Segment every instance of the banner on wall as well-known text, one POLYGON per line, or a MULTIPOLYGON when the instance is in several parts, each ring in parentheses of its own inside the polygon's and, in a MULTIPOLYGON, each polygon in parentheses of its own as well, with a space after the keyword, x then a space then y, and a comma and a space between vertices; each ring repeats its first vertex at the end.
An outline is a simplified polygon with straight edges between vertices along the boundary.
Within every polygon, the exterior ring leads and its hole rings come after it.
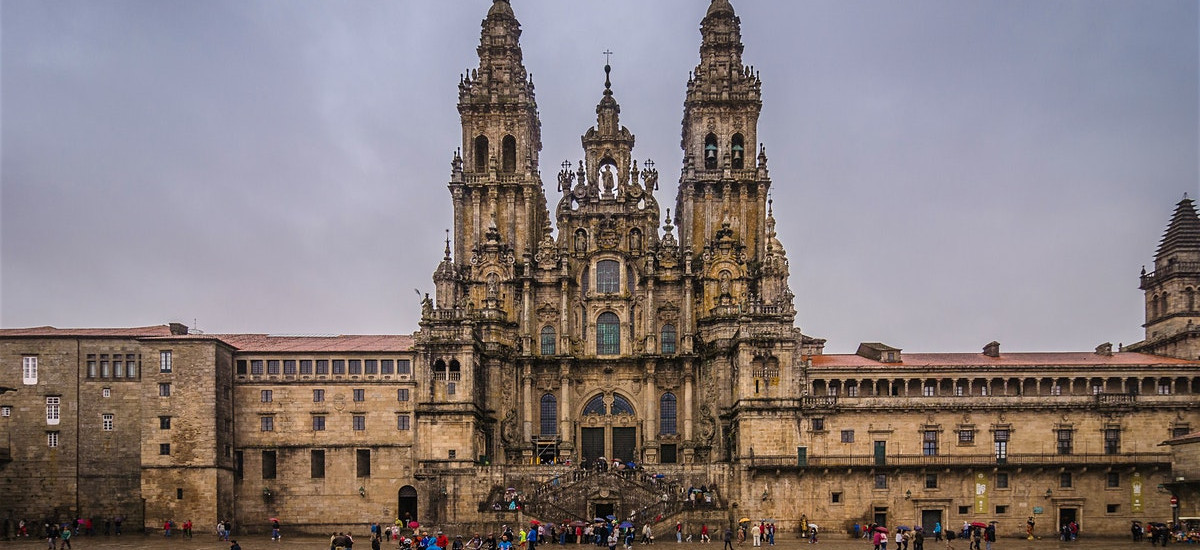
POLYGON ((1143 480, 1142 475, 1138 472, 1134 472, 1131 477, 1131 509, 1132 513, 1139 514, 1143 512, 1143 480))
POLYGON ((985 473, 980 472, 975 475, 974 508, 975 514, 988 514, 988 500, 987 495, 988 481, 985 473))

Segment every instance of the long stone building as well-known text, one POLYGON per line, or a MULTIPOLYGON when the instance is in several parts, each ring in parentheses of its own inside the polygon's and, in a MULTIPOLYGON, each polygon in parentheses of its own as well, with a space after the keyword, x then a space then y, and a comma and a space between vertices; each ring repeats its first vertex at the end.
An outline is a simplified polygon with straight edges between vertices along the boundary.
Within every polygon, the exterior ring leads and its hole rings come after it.
POLYGON ((540 121, 532 82, 521 59, 520 27, 508 0, 496 0, 482 22, 477 65, 458 85, 462 140, 447 184, 454 212, 453 236, 433 274, 437 295, 425 298, 419 330, 412 335, 308 336, 194 333, 180 325, 109 329, 8 328, 0 334, 0 519, 124 518, 127 528, 190 520, 205 527, 225 518, 250 531, 277 515, 291 529, 320 533, 403 517, 454 530, 482 530, 531 519, 556 522, 614 515, 663 526, 725 525, 741 517, 772 520, 786 533, 812 521, 833 532, 870 520, 889 525, 999 521, 1002 535, 1020 534, 1031 515, 1041 536, 1072 520, 1089 533, 1123 533, 1131 520, 1169 520, 1171 492, 1191 470, 1174 470, 1167 442, 1200 430, 1200 307, 1200 219, 1190 198, 1180 202, 1140 288, 1146 296, 1145 341, 1118 350, 1108 343, 1085 352, 1013 353, 992 341, 978 353, 910 353, 883 343, 862 343, 855 354, 824 354, 824 342, 797 329, 787 254, 776 233, 767 155, 758 138, 762 81, 743 62, 740 22, 728 0, 713 0, 701 22, 700 60, 687 82, 682 128, 684 161, 673 208, 661 207, 657 170, 634 157, 635 136, 622 122, 608 66, 593 125, 582 134, 582 162, 565 166, 550 189, 539 178, 540 121), (639 466, 633 471, 597 467, 614 460, 639 466))

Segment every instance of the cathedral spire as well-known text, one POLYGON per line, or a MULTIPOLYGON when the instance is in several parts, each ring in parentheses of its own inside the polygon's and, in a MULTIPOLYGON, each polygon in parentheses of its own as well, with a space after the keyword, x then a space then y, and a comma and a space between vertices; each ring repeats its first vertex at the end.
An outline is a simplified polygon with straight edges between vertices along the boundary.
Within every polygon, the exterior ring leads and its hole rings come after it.
POLYGON ((1200 258, 1191 257, 1196 251, 1200 251, 1200 218, 1195 207, 1194 201, 1185 194, 1182 200, 1177 203, 1175 211, 1159 245, 1156 255, 1156 263, 1181 253, 1189 256, 1185 261, 1200 261, 1200 258))

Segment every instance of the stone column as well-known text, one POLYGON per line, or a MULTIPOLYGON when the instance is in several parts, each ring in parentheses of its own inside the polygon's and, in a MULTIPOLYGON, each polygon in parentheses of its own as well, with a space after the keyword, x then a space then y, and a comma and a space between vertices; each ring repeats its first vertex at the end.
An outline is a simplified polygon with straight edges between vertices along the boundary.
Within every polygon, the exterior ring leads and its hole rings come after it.
POLYGON ((683 403, 681 408, 677 408, 677 412, 682 410, 683 430, 683 438, 686 442, 692 440, 693 434, 693 404, 694 382, 693 361, 689 359, 684 361, 683 369, 684 373, 684 390, 683 403))
POLYGON ((533 433, 532 426, 533 408, 532 404, 533 400, 532 375, 531 363, 525 362, 522 366, 522 414, 524 439, 522 445, 530 443, 533 433))
POLYGON ((651 359, 646 361, 643 392, 645 396, 644 399, 644 418, 645 434, 643 434, 643 443, 642 447, 645 448, 646 444, 656 439, 658 434, 657 426, 658 414, 656 403, 656 391, 655 376, 656 362, 651 359))
POLYGON ((569 363, 563 360, 560 364, 559 433, 563 443, 573 442, 571 406, 571 381, 569 375, 569 363))

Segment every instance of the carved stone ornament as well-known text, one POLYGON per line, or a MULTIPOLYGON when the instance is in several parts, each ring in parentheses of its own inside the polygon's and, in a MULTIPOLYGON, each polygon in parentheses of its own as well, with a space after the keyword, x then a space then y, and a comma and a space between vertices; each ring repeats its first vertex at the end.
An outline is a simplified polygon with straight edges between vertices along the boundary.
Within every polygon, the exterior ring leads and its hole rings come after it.
POLYGON ((548 301, 543 303, 536 309, 536 313, 539 320, 543 322, 549 322, 554 320, 558 317, 559 313, 558 307, 551 302, 548 301))

